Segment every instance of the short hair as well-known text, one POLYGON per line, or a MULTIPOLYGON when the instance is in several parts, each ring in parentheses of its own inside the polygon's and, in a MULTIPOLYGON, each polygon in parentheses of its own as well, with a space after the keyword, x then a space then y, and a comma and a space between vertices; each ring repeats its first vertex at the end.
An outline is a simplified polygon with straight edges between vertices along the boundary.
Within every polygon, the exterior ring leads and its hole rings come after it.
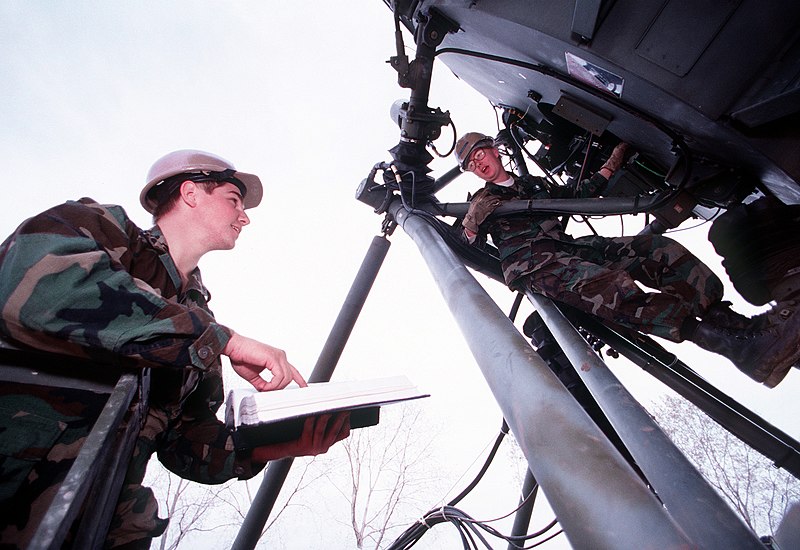
MULTIPOLYGON (((175 189, 170 195, 156 204, 153 214, 153 220, 157 223, 162 217, 173 209, 180 199, 180 192, 183 181, 191 181, 189 178, 185 178, 175 189)), ((227 182, 207 181, 196 181, 195 184, 207 194, 211 194, 214 189, 227 182)))

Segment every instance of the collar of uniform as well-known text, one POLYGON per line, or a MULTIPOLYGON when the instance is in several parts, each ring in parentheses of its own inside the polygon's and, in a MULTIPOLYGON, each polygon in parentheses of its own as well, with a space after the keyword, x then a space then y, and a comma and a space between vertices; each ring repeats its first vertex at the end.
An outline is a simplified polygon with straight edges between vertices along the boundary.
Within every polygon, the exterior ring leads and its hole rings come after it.
POLYGON ((158 226, 154 226, 150 229, 141 231, 142 236, 147 240, 151 247, 163 254, 164 253, 168 253, 168 245, 163 235, 158 226))
POLYGON ((181 295, 190 290, 196 290, 208 301, 210 296, 208 291, 203 284, 199 268, 195 268, 189 275, 186 288, 182 288, 183 286, 180 274, 169 252, 168 244, 158 226, 154 226, 149 230, 141 232, 153 248, 159 252, 159 258, 167 271, 175 287, 181 295))
POLYGON ((513 177, 508 175, 508 179, 504 181, 500 181, 495 185, 499 185, 501 187, 511 187, 515 182, 513 177))
POLYGON ((199 295, 203 297, 203 300, 206 304, 211 298, 210 293, 207 288, 203 284, 199 268, 195 268, 192 273, 190 273, 184 294, 188 293, 191 291, 196 291, 199 295))
POLYGON ((495 185, 502 187, 512 187, 515 183, 515 181, 513 177, 507 174, 508 177, 509 178, 501 182, 494 182, 495 185))
POLYGON ((487 181, 485 187, 488 191, 495 193, 507 194, 516 190, 516 181, 513 177, 509 177, 509 179, 499 183, 487 181))
POLYGON ((159 258, 166 269, 176 289, 180 293, 182 285, 181 278, 176 266, 170 255, 167 243, 163 235, 158 226, 154 226, 149 230, 141 232, 154 249, 159 252, 159 258))

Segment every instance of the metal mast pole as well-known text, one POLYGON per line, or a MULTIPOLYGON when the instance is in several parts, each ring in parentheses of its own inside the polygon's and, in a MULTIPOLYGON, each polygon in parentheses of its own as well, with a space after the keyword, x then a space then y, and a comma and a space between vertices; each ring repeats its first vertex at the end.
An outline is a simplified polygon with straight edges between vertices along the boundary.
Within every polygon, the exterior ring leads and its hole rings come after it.
POLYGON ((411 214, 395 199, 388 211, 417 244, 468 344, 508 424, 514 433, 528 461, 529 468, 541 485, 571 544, 576 548, 609 549, 646 547, 657 548, 693 547, 693 545, 655 497, 517 330, 428 223, 420 216, 411 214))
MULTIPOLYGON (((309 382, 325 382, 330 380, 339 359, 384 260, 391 243, 385 236, 375 236, 370 246, 315 366, 309 378, 309 382)), ((257 543, 279 493, 293 463, 293 458, 285 458, 270 463, 257 493, 232 546, 232 550, 252 550, 257 543)))
MULTIPOLYGON (((520 501, 521 507, 517 510, 511 532, 511 537, 524 537, 527 533, 530 525, 530 521, 535 502, 536 491, 538 493, 538 484, 530 470, 527 470, 525 476, 521 493, 520 501)), ((512 541, 508 545, 507 550, 513 550, 521 548, 525 544, 512 541)))
POLYGON ((714 541, 719 547, 763 549, 763 545, 735 512, 723 500, 664 433, 650 415, 630 394, 551 300, 532 292, 526 292, 528 297, 601 408, 672 516, 694 541, 714 541))

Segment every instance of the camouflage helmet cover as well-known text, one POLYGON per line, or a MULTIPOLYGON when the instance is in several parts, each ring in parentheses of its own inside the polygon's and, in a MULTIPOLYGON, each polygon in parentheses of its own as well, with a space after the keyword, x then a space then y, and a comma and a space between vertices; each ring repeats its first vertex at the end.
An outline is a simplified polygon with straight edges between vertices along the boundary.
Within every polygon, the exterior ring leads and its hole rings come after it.
POLYGON ((462 170, 465 169, 471 154, 475 149, 485 147, 494 147, 494 139, 481 133, 475 132, 469 132, 461 137, 456 144, 455 149, 455 156, 458 163, 462 170))

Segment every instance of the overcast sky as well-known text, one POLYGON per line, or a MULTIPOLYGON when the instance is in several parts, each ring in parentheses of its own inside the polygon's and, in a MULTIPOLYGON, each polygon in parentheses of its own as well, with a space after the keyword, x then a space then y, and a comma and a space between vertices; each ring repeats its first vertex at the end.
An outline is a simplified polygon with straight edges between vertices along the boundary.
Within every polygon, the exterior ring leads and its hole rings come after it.
MULTIPOLYGON (((137 202, 147 169, 156 158, 174 149, 197 148, 223 155, 242 170, 259 174, 265 183, 264 203, 249 213, 252 221, 233 252, 211 254, 201 264, 217 318, 237 331, 283 348, 303 374, 308 377, 373 236, 379 233, 382 217, 354 199, 355 188, 376 162, 390 160, 387 150, 397 143, 400 132, 387 113, 394 100, 408 98, 386 60, 395 53, 392 15, 381 0, 355 0, 347 2, 210 1, 66 2, 7 0, 0 2, 0 165, 4 172, 6 199, 0 203, 0 233, 7 236, 22 219, 65 200, 88 196, 100 202, 120 204, 140 226, 149 227, 150 219, 137 202)), ((383 268, 336 373, 338 379, 404 374, 433 395, 423 406, 444 430, 435 452, 455 471, 466 470, 496 433, 502 418, 415 245, 398 229, 383 268)), ((796 437, 800 436, 799 374, 795 369, 777 389, 769 390, 749 381, 722 357, 702 353, 689 343, 672 348, 702 375, 796 437)), ((450 111, 459 133, 471 130, 495 133, 495 116, 489 104, 437 62, 429 105, 450 111)), ((632 366, 610 361, 610 367, 646 400, 660 392, 660 384, 632 366)), ((702 229, 673 235, 705 258, 725 278, 702 229)), ((468 174, 447 188, 441 199, 460 201, 481 185, 468 174)), ((478 276, 507 312, 514 296, 500 285, 478 276)), ((454 166, 452 158, 433 162, 434 176, 454 166)), ((439 150, 448 150, 451 137, 445 129, 439 150)), ((509 512, 509 502, 496 505, 497 514, 509 512)), ((730 290, 729 297, 743 310, 742 301, 730 290)), ((531 307, 520 312, 520 326, 531 307)), ((627 221, 628 234, 639 229, 627 221)))

